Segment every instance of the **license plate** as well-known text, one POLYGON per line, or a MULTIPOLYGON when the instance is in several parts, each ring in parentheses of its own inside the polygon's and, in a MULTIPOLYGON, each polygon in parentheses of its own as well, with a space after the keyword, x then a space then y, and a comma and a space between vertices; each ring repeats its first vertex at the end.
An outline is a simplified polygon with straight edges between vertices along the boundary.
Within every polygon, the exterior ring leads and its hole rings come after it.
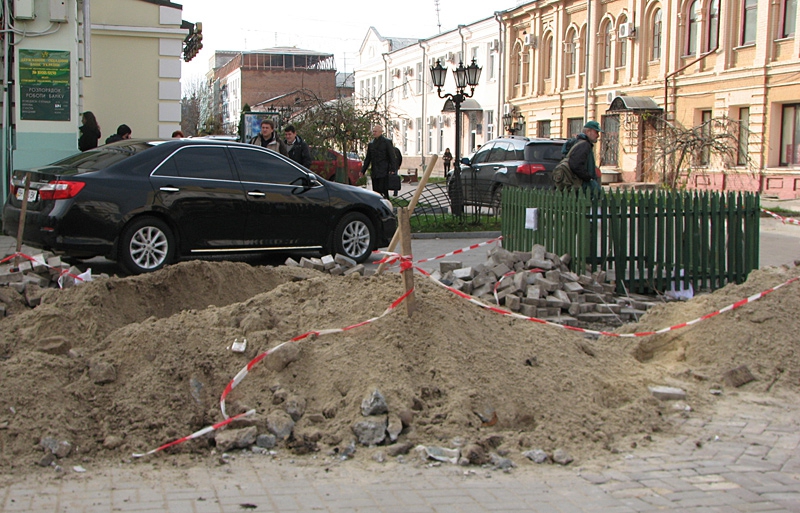
MULTIPOLYGON (((34 189, 29 189, 28 194, 28 202, 33 202, 37 201, 38 197, 38 191, 34 189)), ((16 195, 16 199, 22 202, 24 195, 24 188, 18 188, 16 195)))

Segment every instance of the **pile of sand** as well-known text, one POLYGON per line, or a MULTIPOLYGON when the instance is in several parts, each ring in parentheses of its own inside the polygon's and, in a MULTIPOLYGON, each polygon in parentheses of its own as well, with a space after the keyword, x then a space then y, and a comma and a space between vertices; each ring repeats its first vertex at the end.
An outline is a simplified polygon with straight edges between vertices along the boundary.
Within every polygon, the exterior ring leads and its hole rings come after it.
MULTIPOLYGON (((391 412, 413 411, 413 424, 402 433, 401 441, 448 446, 454 438, 472 442, 497 433, 512 456, 523 450, 564 448, 580 459, 623 447, 654 432, 670 431, 674 407, 651 398, 647 385, 678 385, 689 391, 689 402, 696 410, 713 400, 708 388, 723 387, 722 374, 733 367, 746 364, 758 380, 745 387, 762 390, 798 389, 800 320, 795 311, 800 298, 800 283, 791 284, 757 302, 686 329, 642 339, 593 338, 563 329, 509 318, 475 307, 418 275, 415 314, 409 318, 402 307, 372 324, 342 333, 299 341, 300 358, 278 373, 259 364, 229 396, 228 411, 231 415, 255 407, 260 419, 281 406, 272 399, 276 391, 306 400, 305 414, 295 426, 295 437, 316 440, 320 451, 348 444, 353 437, 351 425, 361 418, 360 402, 376 388, 385 395, 391 412), (497 413, 498 423, 486 428, 475 413, 497 413)), ((399 275, 335 277, 303 269, 255 267, 242 263, 191 261, 145 276, 107 279, 47 294, 39 308, 16 313, 0 322, 0 372, 5 390, 0 399, 0 472, 30 468, 44 455, 38 441, 46 435, 72 443, 71 462, 127 458, 222 420, 218 402, 225 385, 254 356, 308 330, 345 327, 382 313, 404 290, 399 275), (117 377, 110 383, 96 384, 89 371, 100 364, 112 365, 117 377), (64 343, 63 336, 73 349, 53 355, 40 349, 64 343), (248 340, 247 352, 239 354, 228 349, 235 338, 248 340)), ((620 332, 639 332, 687 321, 798 275, 798 268, 756 270, 747 282, 687 302, 660 305, 636 324, 623 327, 620 332)), ((167 452, 210 453, 209 440, 189 441, 167 452)))

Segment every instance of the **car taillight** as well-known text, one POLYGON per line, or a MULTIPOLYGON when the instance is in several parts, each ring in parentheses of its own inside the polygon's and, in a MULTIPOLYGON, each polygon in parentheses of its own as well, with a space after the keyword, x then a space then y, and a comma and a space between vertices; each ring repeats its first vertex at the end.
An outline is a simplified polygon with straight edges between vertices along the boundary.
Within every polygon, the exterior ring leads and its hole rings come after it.
POLYGON ((69 199, 74 197, 82 190, 85 185, 85 182, 67 181, 53 181, 39 189, 39 195, 42 200, 48 200, 69 199))
POLYGON ((541 171, 545 171, 545 167, 541 164, 533 164, 527 163, 522 165, 517 168, 517 174, 530 175, 541 171))

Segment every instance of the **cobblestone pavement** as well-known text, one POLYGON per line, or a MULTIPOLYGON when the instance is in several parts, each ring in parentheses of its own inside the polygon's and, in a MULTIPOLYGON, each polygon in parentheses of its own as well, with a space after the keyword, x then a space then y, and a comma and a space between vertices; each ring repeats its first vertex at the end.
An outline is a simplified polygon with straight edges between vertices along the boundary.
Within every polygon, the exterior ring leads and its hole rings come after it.
POLYGON ((325 456, 293 459, 281 450, 274 457, 244 452, 233 455, 226 465, 212 458, 192 460, 180 456, 160 455, 150 461, 139 461, 101 467, 85 462, 86 473, 77 473, 69 468, 60 473, 52 469, 36 469, 28 476, 0 476, 0 509, 4 512, 78 512, 153 511, 198 513, 255 511, 290 512, 369 512, 398 513, 513 511, 542 512, 629 512, 646 511, 715 512, 800 512, 800 407, 796 397, 778 397, 745 393, 721 399, 713 415, 690 413, 682 423, 680 436, 658 436, 627 453, 563 467, 518 461, 519 466, 507 473, 485 468, 422 464, 410 453, 403 464, 392 459, 382 464, 370 460, 367 449, 360 449, 357 460, 324 462, 325 456))

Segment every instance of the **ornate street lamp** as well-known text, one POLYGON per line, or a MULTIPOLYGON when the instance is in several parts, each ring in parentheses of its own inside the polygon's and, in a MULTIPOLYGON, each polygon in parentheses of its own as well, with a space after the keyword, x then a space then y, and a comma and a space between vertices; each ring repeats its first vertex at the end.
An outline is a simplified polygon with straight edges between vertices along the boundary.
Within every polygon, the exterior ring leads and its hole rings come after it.
POLYGON ((474 58, 471 64, 465 68, 462 61, 453 72, 456 83, 456 93, 442 93, 447 70, 438 59, 435 66, 430 67, 431 79, 437 90, 438 96, 442 99, 449 99, 455 107, 455 165, 453 171, 451 194, 451 203, 453 215, 463 215, 463 194, 460 177, 461 173, 460 167, 461 163, 461 138, 462 124, 460 107, 465 100, 473 96, 475 88, 478 84, 482 68, 477 65, 474 58), (466 87, 470 87, 470 93, 465 92, 466 87))

